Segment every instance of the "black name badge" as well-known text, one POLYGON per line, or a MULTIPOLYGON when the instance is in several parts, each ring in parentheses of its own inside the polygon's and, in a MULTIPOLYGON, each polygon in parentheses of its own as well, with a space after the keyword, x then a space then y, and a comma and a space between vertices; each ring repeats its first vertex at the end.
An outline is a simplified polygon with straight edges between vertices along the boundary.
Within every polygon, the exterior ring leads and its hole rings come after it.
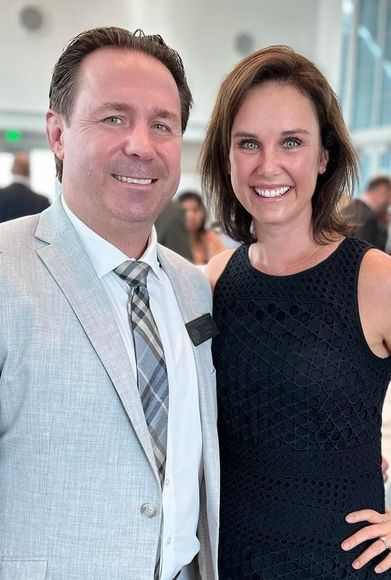
POLYGON ((209 339, 213 338, 219 334, 217 327, 211 315, 208 313, 192 321, 185 324, 189 335, 194 345, 197 346, 202 343, 209 339))

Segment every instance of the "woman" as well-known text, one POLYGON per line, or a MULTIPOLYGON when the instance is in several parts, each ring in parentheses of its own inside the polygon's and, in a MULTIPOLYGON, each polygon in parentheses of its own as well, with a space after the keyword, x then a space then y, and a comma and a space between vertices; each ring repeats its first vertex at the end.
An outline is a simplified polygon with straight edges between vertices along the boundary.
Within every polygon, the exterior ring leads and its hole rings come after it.
POLYGON ((205 265, 211 258, 224 249, 224 247, 218 236, 215 232, 207 230, 205 226, 207 217, 207 212, 200 195, 191 191, 187 191, 178 196, 178 201, 182 207, 185 213, 185 224, 190 243, 192 256, 192 262, 197 265, 205 265))
POLYGON ((218 218, 229 235, 243 244, 235 251, 226 251, 212 259, 207 269, 215 289, 214 308, 220 335, 213 344, 218 383, 222 473, 220 579, 374 578, 391 567, 391 521, 384 513, 384 490, 381 469, 380 434, 382 404, 391 372, 391 258, 364 243, 348 237, 349 229, 337 210, 340 197, 353 186, 357 172, 356 157, 335 96, 325 78, 313 64, 287 47, 269 47, 245 57, 223 81, 211 119, 201 157, 202 179, 218 218))

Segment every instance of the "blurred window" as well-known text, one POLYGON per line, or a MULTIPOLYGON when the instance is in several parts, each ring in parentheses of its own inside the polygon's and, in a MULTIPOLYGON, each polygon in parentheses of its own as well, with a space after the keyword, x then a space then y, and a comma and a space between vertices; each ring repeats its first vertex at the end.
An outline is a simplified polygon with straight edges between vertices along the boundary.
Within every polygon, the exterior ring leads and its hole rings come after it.
POLYGON ((384 44, 384 61, 382 71, 382 86, 380 112, 380 123, 386 125, 391 125, 391 0, 387 0, 386 29, 384 44))
POLYGON ((342 43, 340 97, 344 114, 360 159, 360 191, 366 183, 374 174, 383 173, 391 175, 391 0, 342 0, 342 43))
POLYGON ((343 43, 341 89, 340 93, 347 119, 351 128, 356 130, 391 124, 391 0, 343 0, 343 43))

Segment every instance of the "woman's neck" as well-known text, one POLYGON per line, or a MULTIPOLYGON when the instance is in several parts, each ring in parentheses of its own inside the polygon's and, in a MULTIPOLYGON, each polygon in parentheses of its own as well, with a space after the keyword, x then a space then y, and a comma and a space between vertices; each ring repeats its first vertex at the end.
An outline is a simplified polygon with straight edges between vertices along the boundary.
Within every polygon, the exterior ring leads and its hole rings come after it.
POLYGON ((259 235, 256 242, 250 246, 249 253, 249 258, 252 266, 266 273, 274 275, 287 275, 296 273, 312 267, 322 261, 331 254, 341 241, 341 237, 332 242, 320 243, 313 238, 312 226, 306 231, 288 232, 283 230, 283 228, 263 229, 262 234, 259 235))

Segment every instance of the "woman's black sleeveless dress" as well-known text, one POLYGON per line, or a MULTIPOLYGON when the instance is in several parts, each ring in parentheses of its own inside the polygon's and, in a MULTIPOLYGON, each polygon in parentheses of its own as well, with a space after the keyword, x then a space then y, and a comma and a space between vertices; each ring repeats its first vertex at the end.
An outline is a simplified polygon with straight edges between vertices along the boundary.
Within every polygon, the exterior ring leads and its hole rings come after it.
POLYGON ((382 406, 391 371, 391 358, 381 359, 373 354, 365 341, 358 314, 357 285, 361 259, 369 247, 366 243, 348 238, 322 263, 301 273, 280 277, 263 274, 249 264, 247 246, 239 246, 216 285, 213 314, 221 334, 214 340, 213 351, 218 380, 219 428, 221 451, 221 522, 219 562, 220 580, 304 579, 391 578, 391 572, 375 575, 373 561, 360 571, 354 571, 350 564, 363 548, 344 553, 340 547, 341 541, 362 526, 346 524, 344 517, 351 511, 367 507, 384 512, 384 489, 381 472, 380 430, 382 406))

